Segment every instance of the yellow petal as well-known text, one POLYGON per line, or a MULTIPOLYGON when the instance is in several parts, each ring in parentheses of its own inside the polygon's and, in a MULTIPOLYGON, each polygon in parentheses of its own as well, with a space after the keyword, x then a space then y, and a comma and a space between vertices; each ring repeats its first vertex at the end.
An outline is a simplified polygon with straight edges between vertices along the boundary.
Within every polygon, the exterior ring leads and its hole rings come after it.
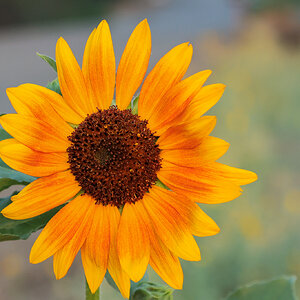
POLYGON ((162 197, 164 200, 166 202, 177 211, 184 220, 186 224, 188 224, 191 233, 197 236, 209 236, 217 234, 220 230, 216 223, 207 215, 203 212, 197 204, 183 195, 178 194, 159 187, 155 187, 152 191, 153 194, 156 194, 157 197, 162 197))
POLYGON ((159 276, 169 285, 175 289, 182 289, 183 281, 183 272, 178 257, 173 254, 161 241, 156 235, 151 235, 150 239, 151 241, 151 246, 150 265, 159 276))
POLYGON ((147 20, 145 19, 137 25, 130 37, 128 41, 120 61, 118 68, 116 82, 116 103, 119 109, 126 109, 130 103, 131 99, 143 80, 147 69, 151 52, 151 34, 149 26, 147 20))
POLYGON ((190 102, 200 90, 202 86, 212 72, 210 70, 206 70, 195 74, 181 81, 169 90, 161 100, 155 103, 155 108, 152 114, 148 120, 150 129, 157 132, 158 135, 165 130, 170 127, 170 122, 182 113, 188 106, 190 102))
POLYGON ((253 172, 246 170, 229 166, 217 162, 213 162, 213 163, 206 165, 201 168, 202 173, 211 174, 212 174, 216 177, 221 178, 223 178, 232 182, 238 185, 245 185, 253 182, 257 180, 257 175, 253 172))
POLYGON ((155 109, 155 104, 160 102, 163 98, 168 90, 178 82, 181 80, 187 70, 191 60, 193 51, 192 46, 188 43, 184 43, 175 47, 162 57, 149 74, 146 79, 142 87, 139 99, 138 108, 138 112, 141 117, 148 120, 155 109))
POLYGON ((133 281, 137 282, 142 278, 147 268, 150 256, 150 248, 148 230, 143 220, 147 217, 147 213, 141 202, 139 201, 133 204, 125 204, 122 214, 119 227, 117 239, 117 248, 120 261, 122 267, 133 281))
POLYGON ((47 224, 35 242, 31 250, 30 257, 30 262, 36 264, 45 260, 61 249, 75 237, 77 242, 76 232, 82 229, 82 224, 86 222, 86 218, 91 216, 90 211, 93 210, 95 203, 90 197, 85 197, 79 196, 73 200, 61 209, 47 224))
POLYGON ((9 88, 6 90, 9 98, 11 102, 17 113, 25 115, 33 116, 49 124, 56 124, 59 126, 64 120, 69 123, 78 124, 83 120, 83 116, 81 116, 74 111, 65 101, 63 97, 59 94, 44 87, 32 84, 23 84, 18 87, 14 88, 9 88))
POLYGON ((53 267, 56 279, 60 279, 64 277, 67 273, 74 260, 75 257, 85 241, 90 229, 91 225, 91 221, 94 216, 95 207, 94 200, 89 196, 83 195, 85 196, 81 196, 81 202, 86 200, 89 205, 89 209, 86 212, 82 217, 81 222, 75 232, 72 233, 73 235, 71 239, 60 249, 54 254, 53 263, 53 267))
POLYGON ((224 92, 226 86, 223 84, 211 84, 213 85, 208 85, 202 88, 194 98, 186 110, 182 118, 182 121, 186 121, 195 120, 199 119, 201 116, 217 103, 222 96, 224 92))
POLYGON ((114 208, 110 205, 104 206, 101 204, 95 205, 95 210, 94 219, 90 221, 92 223, 90 231, 88 235, 85 243, 85 247, 87 254, 101 270, 106 270, 107 268, 109 252, 110 242, 110 232, 109 215, 113 212, 114 208))
POLYGON ((99 267, 89 255, 87 252, 85 243, 81 249, 81 257, 86 279, 88 283, 90 289, 92 293, 95 293, 101 284, 105 275, 106 271, 107 270, 100 267, 99 267))
POLYGON ((210 173, 201 172, 202 167, 196 168, 190 168, 178 166, 164 162, 158 173, 158 178, 168 186, 172 190, 176 192, 187 196, 196 202, 201 203, 206 203, 210 204, 221 203, 233 200, 234 199, 241 195, 241 188, 237 185, 224 178, 217 177, 210 173))
POLYGON ((95 112, 91 108, 91 104, 88 97, 88 94, 84 78, 81 70, 69 46, 65 40, 61 37, 57 40, 56 49, 56 54, 57 68, 58 78, 62 94, 65 100, 68 104, 71 107, 81 116, 85 117, 89 113, 95 112))
POLYGON ((149 193, 145 195, 142 201, 152 221, 153 226, 157 234, 166 246, 176 255, 186 260, 196 261, 200 260, 200 252, 198 246, 191 233, 187 225, 181 215, 170 205, 164 200, 164 196, 154 185, 149 193), (157 193, 153 193, 153 190, 157 190, 157 193))
POLYGON ((179 125, 171 127, 161 134, 157 141, 161 150, 189 149, 192 149, 198 146, 202 141, 203 137, 208 136, 216 125, 216 117, 212 116, 205 116, 196 121, 194 121, 187 123, 183 123, 179 125))
POLYGON ((110 105, 112 101, 114 93, 116 68, 115 63, 115 58, 110 30, 107 23, 104 19, 99 25, 96 30, 94 30, 88 39, 84 54, 82 70, 87 86, 90 99, 95 112, 97 107, 100 109, 107 109, 110 105))
POLYGON ((28 175, 39 177, 48 176, 66 170, 70 167, 68 163, 68 157, 67 153, 47 153, 39 152, 35 151, 20 143, 14 139, 9 139, 0 142, 0 156, 3 161, 12 168, 28 175))
POLYGON ((186 167, 198 167, 209 162, 214 161, 218 159, 225 154, 229 147, 228 143, 221 139, 209 136, 203 138, 201 143, 195 148, 191 149, 161 150, 161 157, 164 161, 172 163, 175 165, 186 167))
POLYGON ((61 172, 45 177, 40 178, 28 185, 17 195, 12 197, 12 203, 1 212, 5 217, 17 220, 31 218, 46 212, 64 203, 76 195, 80 191, 80 187, 75 180, 74 176, 68 171, 61 172))
POLYGON ((66 152, 66 150, 70 144, 68 138, 71 134, 73 130, 71 126, 64 122, 63 124, 48 124, 34 117, 29 116, 25 115, 13 114, 3 115, 0 119, 0 123, 6 131, 10 134, 17 140, 33 150, 44 152, 66 152))
POLYGON ((108 265, 108 271, 118 287, 121 293, 124 298, 129 298, 130 294, 130 279, 129 277, 122 268, 120 262, 117 251, 117 236, 118 228, 120 220, 120 214, 117 208, 113 207, 109 216, 110 220, 110 249, 108 265))

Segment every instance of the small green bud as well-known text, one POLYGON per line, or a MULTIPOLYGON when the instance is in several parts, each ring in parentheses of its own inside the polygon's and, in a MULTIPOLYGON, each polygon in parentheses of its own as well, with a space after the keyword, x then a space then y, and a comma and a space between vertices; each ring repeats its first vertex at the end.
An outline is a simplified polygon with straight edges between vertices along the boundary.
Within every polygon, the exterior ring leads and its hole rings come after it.
POLYGON ((131 291, 131 295, 130 300, 173 300, 173 291, 171 288, 153 283, 151 282, 139 282, 133 289, 133 291, 131 291))

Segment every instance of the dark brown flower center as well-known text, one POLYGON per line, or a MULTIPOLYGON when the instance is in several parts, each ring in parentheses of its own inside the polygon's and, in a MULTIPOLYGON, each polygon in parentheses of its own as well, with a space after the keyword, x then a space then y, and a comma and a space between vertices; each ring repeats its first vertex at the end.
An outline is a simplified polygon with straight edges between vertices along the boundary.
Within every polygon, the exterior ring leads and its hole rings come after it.
POLYGON ((144 195, 157 180, 157 172, 161 167, 160 149, 156 143, 156 138, 147 126, 147 121, 140 119, 138 115, 133 115, 129 109, 125 110, 119 110, 115 105, 108 109, 102 110, 87 116, 85 120, 77 127, 69 138, 71 145, 67 150, 69 157, 70 170, 85 193, 93 197, 96 203, 105 205, 109 204, 120 207, 127 203, 132 203, 143 198, 144 195))

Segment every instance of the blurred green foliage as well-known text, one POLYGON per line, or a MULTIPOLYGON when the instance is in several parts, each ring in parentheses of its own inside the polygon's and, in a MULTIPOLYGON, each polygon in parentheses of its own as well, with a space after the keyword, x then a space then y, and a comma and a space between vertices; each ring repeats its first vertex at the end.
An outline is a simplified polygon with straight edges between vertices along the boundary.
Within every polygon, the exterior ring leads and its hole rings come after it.
POLYGON ((281 9, 295 7, 300 7, 300 0, 242 0, 251 10, 255 12, 273 9, 271 10, 277 9, 281 9))

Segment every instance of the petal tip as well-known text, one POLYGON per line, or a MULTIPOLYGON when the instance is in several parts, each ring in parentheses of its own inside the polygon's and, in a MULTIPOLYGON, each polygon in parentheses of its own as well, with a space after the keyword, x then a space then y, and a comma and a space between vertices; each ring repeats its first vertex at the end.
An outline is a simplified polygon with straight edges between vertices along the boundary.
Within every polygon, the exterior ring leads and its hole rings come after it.
POLYGON ((249 183, 250 183, 254 182, 258 180, 258 175, 255 173, 251 171, 248 171, 249 177, 248 175, 249 183))

